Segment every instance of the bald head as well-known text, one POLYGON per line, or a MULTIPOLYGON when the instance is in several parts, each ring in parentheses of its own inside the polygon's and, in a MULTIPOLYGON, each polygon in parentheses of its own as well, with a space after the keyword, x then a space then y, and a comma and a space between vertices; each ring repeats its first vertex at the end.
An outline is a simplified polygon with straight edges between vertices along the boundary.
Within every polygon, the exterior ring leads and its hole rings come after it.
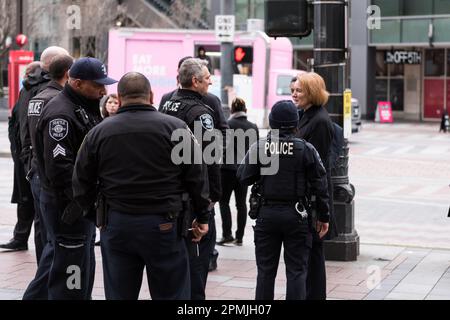
POLYGON ((151 90, 151 86, 149 81, 143 74, 136 72, 131 72, 124 75, 119 82, 117 87, 119 99, 121 105, 134 104, 153 104, 153 95, 151 90))
POLYGON ((51 63, 53 59, 54 58, 59 55, 69 55, 68 51, 61 47, 53 46, 44 50, 41 56, 42 69, 49 72, 49 68, 51 63))

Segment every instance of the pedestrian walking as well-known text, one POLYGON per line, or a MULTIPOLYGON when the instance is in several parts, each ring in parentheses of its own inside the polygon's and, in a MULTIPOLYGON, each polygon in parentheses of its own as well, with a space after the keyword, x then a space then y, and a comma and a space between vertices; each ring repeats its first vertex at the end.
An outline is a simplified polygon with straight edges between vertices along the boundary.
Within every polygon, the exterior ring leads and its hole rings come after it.
POLYGON ((284 249, 284 259, 286 266, 286 275, 287 283, 286 300, 303 300, 307 298, 306 282, 312 239, 311 224, 315 225, 321 238, 327 233, 329 217, 327 182, 325 169, 315 148, 304 140, 295 137, 298 125, 298 114, 297 109, 291 101, 280 101, 274 105, 269 116, 269 121, 271 129, 266 140, 261 140, 252 146, 249 152, 238 170, 238 178, 245 185, 257 184, 252 191, 252 197, 258 194, 258 208, 252 207, 253 211, 258 211, 256 223, 254 230, 255 254, 258 271, 256 293, 256 300, 273 300, 275 282, 282 245, 284 249), (265 166, 260 150, 274 163, 278 163, 278 169, 273 175, 264 175, 263 170, 265 166), (308 211, 309 195, 316 196, 318 218, 315 222, 308 211), (252 163, 252 159, 259 160, 252 163))
MULTIPOLYGON (((118 84, 118 96, 121 107, 116 116, 106 120, 89 132, 81 148, 75 166, 73 179, 74 197, 81 207, 87 210, 96 202, 97 181, 104 212, 98 214, 105 215, 101 230, 101 244, 106 298, 116 300, 138 300, 144 268, 146 268, 149 288, 153 300, 190 300, 189 261, 186 247, 179 233, 177 220, 182 208, 182 192, 189 190, 197 217, 192 226, 196 238, 207 234, 209 214, 208 209, 210 203, 207 194, 207 177, 202 164, 187 163, 180 166, 173 163, 171 156, 176 143, 172 138, 172 133, 177 130, 189 131, 182 120, 159 113, 152 105, 153 101, 150 84, 144 75, 132 72, 125 75, 118 84)), ((191 135, 187 134, 190 140, 190 147, 201 153, 200 147, 195 142, 191 135)))
POLYGON ((220 202, 220 209, 222 221, 222 239, 216 243, 222 245, 229 243, 234 243, 239 246, 242 246, 247 217, 247 206, 246 204, 248 187, 241 184, 236 176, 238 167, 248 151, 250 146, 257 142, 259 138, 258 128, 255 124, 247 120, 247 111, 245 101, 240 98, 235 98, 232 103, 231 112, 231 116, 228 122, 229 127, 233 130, 233 143, 228 143, 224 157, 224 163, 221 168, 222 196, 220 202), (229 202, 234 191, 237 213, 237 229, 234 238, 232 234, 232 217, 229 202))

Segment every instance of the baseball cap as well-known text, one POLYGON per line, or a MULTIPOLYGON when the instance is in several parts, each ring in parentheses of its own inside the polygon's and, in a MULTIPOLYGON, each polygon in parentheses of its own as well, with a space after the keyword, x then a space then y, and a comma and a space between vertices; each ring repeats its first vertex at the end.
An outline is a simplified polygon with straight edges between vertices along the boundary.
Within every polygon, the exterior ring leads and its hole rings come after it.
POLYGON ((69 72, 69 76, 74 79, 87 80, 93 81, 99 84, 106 85, 111 85, 119 82, 107 76, 106 66, 99 60, 94 58, 87 57, 78 59, 72 66, 69 72))

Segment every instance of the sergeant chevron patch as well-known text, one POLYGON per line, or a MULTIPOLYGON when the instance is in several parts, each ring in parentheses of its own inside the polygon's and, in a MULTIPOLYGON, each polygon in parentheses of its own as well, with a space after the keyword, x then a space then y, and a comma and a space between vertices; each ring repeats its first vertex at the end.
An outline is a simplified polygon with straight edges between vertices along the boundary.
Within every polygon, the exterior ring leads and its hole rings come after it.
POLYGON ((62 146, 58 144, 54 150, 53 149, 53 154, 54 158, 58 157, 60 155, 64 157, 66 156, 66 151, 62 146))

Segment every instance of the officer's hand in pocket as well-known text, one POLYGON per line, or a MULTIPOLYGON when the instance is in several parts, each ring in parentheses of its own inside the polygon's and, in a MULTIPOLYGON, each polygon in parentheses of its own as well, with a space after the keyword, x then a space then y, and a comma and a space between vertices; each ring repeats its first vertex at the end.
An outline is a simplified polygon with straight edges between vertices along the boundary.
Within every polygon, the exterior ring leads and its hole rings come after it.
POLYGON ((329 223, 326 223, 318 221, 316 227, 317 232, 319 233, 319 237, 322 239, 327 233, 329 228, 329 223))

